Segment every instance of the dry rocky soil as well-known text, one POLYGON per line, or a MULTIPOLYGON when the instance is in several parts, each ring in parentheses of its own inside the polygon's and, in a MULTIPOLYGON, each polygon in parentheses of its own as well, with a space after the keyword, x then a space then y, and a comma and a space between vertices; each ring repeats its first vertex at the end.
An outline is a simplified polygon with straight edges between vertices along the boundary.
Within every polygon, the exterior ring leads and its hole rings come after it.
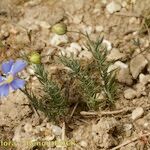
MULTIPOLYGON (((36 51, 40 52, 42 56, 42 63, 44 63, 47 69, 51 74, 55 74, 61 81, 66 79, 58 76, 60 75, 55 72, 64 68, 55 62, 55 55, 61 53, 65 54, 69 57, 73 53, 75 57, 86 61, 91 59, 91 54, 84 46, 84 40, 82 36, 76 33, 69 32, 61 37, 51 32, 51 28, 55 23, 62 22, 66 23, 69 31, 78 31, 87 32, 93 40, 100 35, 104 36, 104 42, 109 52, 108 59, 115 61, 112 68, 120 68, 117 74, 118 90, 118 98, 115 103, 113 108, 109 108, 96 112, 91 113, 87 112, 73 116, 70 123, 62 124, 64 123, 55 124, 51 122, 40 112, 40 116, 30 107, 28 99, 21 91, 17 91, 10 93, 8 97, 2 97, 0 100, 0 150, 67 150, 150 150, 150 22, 150 0, 0 0, 0 40, 1 44, 0 51, 0 61, 7 59, 19 57, 19 55, 25 52, 36 51), (47 146, 34 145, 33 143, 42 140, 46 140, 51 143, 47 146), (62 147, 58 142, 62 140, 66 140, 67 147, 62 147), (136 45, 135 42, 140 41, 140 45, 136 45)), ((31 86, 32 90, 36 91, 38 86, 37 79, 34 75, 32 66, 28 66, 21 74, 31 86)), ((73 93, 70 86, 69 96, 76 100, 78 96, 73 93)))

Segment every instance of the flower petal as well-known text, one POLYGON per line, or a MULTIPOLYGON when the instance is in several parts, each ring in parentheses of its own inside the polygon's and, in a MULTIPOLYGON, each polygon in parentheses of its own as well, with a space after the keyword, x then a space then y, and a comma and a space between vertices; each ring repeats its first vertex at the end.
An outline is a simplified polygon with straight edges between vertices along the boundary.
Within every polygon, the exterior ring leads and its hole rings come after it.
POLYGON ((2 67, 1 68, 3 73, 5 74, 9 73, 14 62, 13 60, 9 60, 11 61, 7 61, 2 63, 2 67))
POLYGON ((0 83, 4 81, 4 79, 1 75, 0 78, 0 83))
POLYGON ((27 63, 26 61, 21 60, 17 60, 13 65, 11 69, 11 73, 14 75, 21 71, 26 67, 27 63))
POLYGON ((9 85, 8 84, 4 84, 0 86, 0 96, 2 97, 3 96, 7 96, 9 92, 9 85))
POLYGON ((10 84, 13 90, 16 90, 24 87, 25 83, 25 81, 21 79, 17 78, 13 80, 11 84, 10 84))

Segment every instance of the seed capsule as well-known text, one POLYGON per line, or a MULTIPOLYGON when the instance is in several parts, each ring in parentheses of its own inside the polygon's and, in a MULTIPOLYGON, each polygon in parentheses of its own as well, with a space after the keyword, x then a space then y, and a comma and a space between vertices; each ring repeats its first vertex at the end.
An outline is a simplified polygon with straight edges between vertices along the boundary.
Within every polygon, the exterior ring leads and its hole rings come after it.
POLYGON ((52 30, 52 32, 53 32, 59 35, 63 35, 67 32, 67 28, 66 24, 62 23, 60 23, 53 25, 52 30))
POLYGON ((29 56, 29 61, 34 64, 40 64, 41 62, 41 58, 40 54, 36 52, 32 52, 29 56))

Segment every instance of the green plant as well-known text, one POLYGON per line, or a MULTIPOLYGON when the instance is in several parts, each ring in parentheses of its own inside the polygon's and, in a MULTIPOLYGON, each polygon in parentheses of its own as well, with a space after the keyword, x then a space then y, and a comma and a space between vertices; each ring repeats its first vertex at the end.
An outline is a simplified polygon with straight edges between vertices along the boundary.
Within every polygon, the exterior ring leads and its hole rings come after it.
POLYGON ((35 64, 35 74, 38 79, 43 87, 44 93, 40 98, 37 98, 34 93, 30 91, 26 88, 23 90, 22 91, 26 94, 29 99, 31 104, 36 110, 40 110, 40 111, 44 112, 47 117, 52 120, 57 121, 58 119, 66 114, 68 108, 67 105, 67 100, 65 100, 61 94, 61 91, 57 85, 53 81, 48 78, 48 75, 44 68, 45 67, 41 64, 37 64, 36 66, 35 64))
POLYGON ((108 51, 107 50, 102 44, 103 38, 99 38, 95 41, 92 41, 88 35, 87 34, 87 39, 88 39, 87 43, 87 47, 89 51, 91 51, 96 62, 98 69, 99 72, 102 80, 102 89, 104 92, 106 96, 106 100, 107 104, 113 104, 114 101, 116 97, 116 92, 117 88, 116 79, 115 81, 116 75, 115 70, 114 70, 107 72, 111 64, 112 66, 113 61, 109 62, 107 60, 108 51))
MULTIPOLYGON (((68 58, 65 56, 61 56, 60 58, 60 62, 71 69, 72 71, 68 73, 71 77, 72 79, 73 77, 75 82, 76 81, 79 88, 77 90, 79 94, 83 96, 81 98, 84 102, 88 106, 89 110, 96 110, 100 107, 111 105, 113 104, 116 98, 116 90, 115 71, 113 70, 109 72, 108 71, 108 70, 110 66, 113 62, 108 62, 107 59, 108 50, 102 45, 103 38, 99 38, 95 41, 92 41, 88 35, 82 34, 83 35, 87 38, 87 42, 86 45, 87 49, 91 52, 93 56, 93 60, 90 64, 83 65, 81 61, 72 57, 68 58), (97 96, 100 94, 103 94, 103 99, 101 99, 97 96), (90 68, 94 68, 94 70, 92 69, 90 68)), ((54 81, 48 77, 48 73, 45 71, 44 67, 45 66, 41 63, 37 64, 34 64, 34 66, 35 74, 42 86, 43 91, 41 96, 37 95, 36 95, 26 87, 22 92, 24 92, 29 99, 32 107, 45 113, 45 114, 49 119, 54 120, 58 120, 62 117, 64 118, 69 110, 69 104, 68 99, 67 101, 63 92, 54 81)))
POLYGON ((97 82, 97 78, 95 79, 92 78, 91 75, 86 68, 83 69, 80 64, 79 60, 75 60, 72 56, 72 58, 67 58, 66 56, 62 56, 60 59, 63 64, 71 69, 74 76, 76 79, 77 77, 80 82, 80 85, 82 90, 83 96, 84 101, 86 102, 88 107, 91 109, 96 109, 101 106, 102 106, 102 104, 106 106, 106 105, 110 105, 114 103, 116 96, 116 89, 117 89, 115 77, 116 77, 115 70, 108 72, 108 69, 113 62, 107 62, 107 56, 108 52, 106 48, 103 46, 102 45, 103 38, 99 38, 95 41, 92 41, 88 35, 89 34, 86 35, 87 41, 86 46, 88 50, 92 53, 94 60, 95 63, 94 66, 98 71, 99 73, 99 82, 97 82), (105 99, 103 99, 103 101, 98 99, 97 96, 98 93, 103 93, 101 92, 105 93, 105 99))

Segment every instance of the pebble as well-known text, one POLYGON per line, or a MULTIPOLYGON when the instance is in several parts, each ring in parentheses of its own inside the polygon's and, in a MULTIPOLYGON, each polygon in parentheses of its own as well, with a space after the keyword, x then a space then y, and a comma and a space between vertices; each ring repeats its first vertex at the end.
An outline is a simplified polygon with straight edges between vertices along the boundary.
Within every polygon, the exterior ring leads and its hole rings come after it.
POLYGON ((80 24, 81 23, 83 18, 83 14, 78 15, 74 16, 73 21, 74 24, 80 24))
POLYGON ((148 63, 147 59, 141 54, 138 55, 131 60, 130 63, 130 70, 132 75, 135 80, 138 76, 148 63))
POLYGON ((83 147, 87 147, 88 145, 86 141, 80 141, 80 143, 79 144, 83 147))
POLYGON ((26 131, 28 133, 33 131, 32 125, 30 123, 26 123, 24 126, 25 133, 26 131))
POLYGON ((109 72, 118 68, 119 69, 127 69, 128 67, 128 65, 120 61, 116 61, 114 64, 110 65, 107 71, 108 72, 109 72))
POLYGON ((116 60, 120 59, 125 58, 125 54, 121 53, 118 49, 114 48, 113 48, 107 58, 108 61, 116 60))
POLYGON ((124 126, 124 131, 128 131, 132 129, 133 127, 133 125, 131 124, 124 124, 123 128, 124 126))
POLYGON ((79 59, 87 60, 91 60, 93 56, 91 52, 86 50, 85 50, 81 51, 81 52, 78 57, 79 57, 79 59))
POLYGON ((136 91, 130 88, 128 90, 127 88, 124 92, 124 97, 127 99, 132 99, 136 97, 136 91))
POLYGON ((141 73, 139 76, 139 82, 144 85, 145 85, 150 82, 150 75, 145 75, 141 73))
POLYGON ((95 28, 96 32, 100 32, 104 31, 104 27, 102 26, 96 26, 95 28))
POLYGON ((55 34, 50 41, 50 44, 53 46, 57 46, 61 44, 67 43, 68 42, 68 38, 67 35, 57 35, 55 34))
POLYGON ((81 25, 82 32, 86 34, 86 32, 89 36, 94 30, 92 26, 81 25))
POLYGON ((111 14, 113 13, 121 10, 121 5, 118 3, 114 1, 113 1, 106 6, 106 10, 111 14))
POLYGON ((51 125, 51 128, 53 132, 56 136, 60 136, 62 134, 62 130, 59 126, 53 125, 51 125))
POLYGON ((133 119, 131 120, 136 120, 140 118, 140 116, 141 118, 144 113, 144 111, 142 107, 137 107, 137 108, 133 110, 131 118, 133 119))
POLYGON ((104 39, 102 43, 103 43, 104 47, 105 45, 107 49, 109 52, 112 48, 112 45, 110 41, 104 39))
POLYGON ((30 0, 30 1, 25 3, 25 7, 26 6, 32 7, 38 5, 41 1, 42 0, 30 0))
POLYGON ((81 50, 82 49, 80 45, 79 44, 74 42, 75 43, 71 43, 69 47, 66 48, 61 50, 62 54, 67 56, 68 57, 72 57, 70 56, 77 57, 78 54, 81 50))
POLYGON ((40 26, 40 27, 45 29, 49 29, 51 26, 48 22, 44 21, 37 21, 36 24, 40 26))
POLYGON ((47 136, 43 139, 46 141, 50 141, 54 140, 55 136, 56 135, 51 135, 47 136))
POLYGON ((128 85, 132 85, 133 83, 132 76, 130 75, 129 68, 123 68, 119 70, 117 74, 117 78, 120 83, 124 83, 128 85))
POLYGON ((70 47, 79 51, 81 51, 82 48, 81 47, 79 44, 74 42, 75 43, 71 43, 70 46, 70 47))
POLYGON ((144 84, 138 83, 135 85, 135 87, 137 94, 136 96, 139 97, 142 95, 147 95, 146 91, 145 93, 146 88, 144 84))

